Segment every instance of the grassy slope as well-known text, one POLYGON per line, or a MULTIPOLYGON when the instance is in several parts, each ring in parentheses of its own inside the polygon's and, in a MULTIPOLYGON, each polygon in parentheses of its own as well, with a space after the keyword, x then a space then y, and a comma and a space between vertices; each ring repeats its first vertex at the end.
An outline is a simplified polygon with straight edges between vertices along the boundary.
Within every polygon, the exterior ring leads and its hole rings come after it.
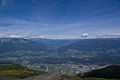
POLYGON ((37 75, 37 73, 32 71, 28 71, 24 72, 24 70, 6 70, 4 71, 0 71, 0 76, 5 77, 18 78, 25 78, 30 76, 37 75))
POLYGON ((10 78, 8 77, 13 78, 24 78, 29 77, 34 75, 43 74, 43 72, 37 72, 32 70, 26 69, 28 70, 24 71, 24 67, 20 65, 16 64, 4 63, 0 63, 0 77, 6 77, 10 78), (5 65, 2 65, 3 64, 5 65))

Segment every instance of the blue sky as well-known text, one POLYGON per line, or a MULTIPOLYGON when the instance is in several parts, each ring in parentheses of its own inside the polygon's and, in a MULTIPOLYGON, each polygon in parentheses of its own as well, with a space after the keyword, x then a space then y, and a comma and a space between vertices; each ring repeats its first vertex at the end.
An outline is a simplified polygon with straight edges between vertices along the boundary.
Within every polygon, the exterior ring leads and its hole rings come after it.
POLYGON ((52 37, 59 38, 78 38, 83 35, 101 35, 117 33, 119 34, 120 32, 120 0, 0 0, 0 34, 16 34, 18 35, 23 34, 35 36, 35 35, 40 36, 52 37))

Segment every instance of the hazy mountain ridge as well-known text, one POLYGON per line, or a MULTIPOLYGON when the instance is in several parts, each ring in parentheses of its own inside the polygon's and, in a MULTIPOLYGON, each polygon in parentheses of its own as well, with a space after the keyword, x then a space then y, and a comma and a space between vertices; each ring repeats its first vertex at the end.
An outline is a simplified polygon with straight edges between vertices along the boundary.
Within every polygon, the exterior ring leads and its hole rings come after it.
POLYGON ((119 44, 120 38, 99 38, 97 39, 82 39, 77 42, 71 44, 64 47, 62 47, 66 49, 67 46, 69 50, 70 49, 77 49, 81 51, 90 51, 95 50, 99 51, 104 50, 102 51, 109 49, 107 50, 112 49, 120 48, 120 44, 119 46, 120 42, 119 44))
POLYGON ((0 62, 8 62, 21 63, 23 64, 25 62, 29 62, 33 60, 34 59, 40 59, 38 58, 49 56, 49 58, 52 54, 53 56, 54 50, 53 48, 48 46, 48 45, 43 43, 39 43, 35 41, 27 40, 29 39, 17 38, 0 38, 0 62))
POLYGON ((120 59, 120 38, 100 38, 96 39, 84 39, 74 43, 72 43, 69 45, 59 48, 58 47, 58 52, 61 57, 63 57, 63 56, 67 58, 71 61, 71 60, 76 63, 80 63, 78 62, 89 64, 120 64, 119 57, 120 59))
POLYGON ((45 44, 43 43, 40 43, 26 39, 20 38, 0 38, 0 53, 10 52, 11 51, 24 50, 38 51, 46 50, 50 48, 45 44))
POLYGON ((93 52, 93 54, 97 54, 95 53, 99 52, 99 56, 100 55, 104 54, 101 52, 105 52, 104 55, 109 55, 110 54, 114 56, 113 52, 114 52, 115 49, 116 53, 115 55, 118 55, 119 57, 120 53, 119 55, 120 51, 120 45, 119 41, 120 43, 120 38, 105 38, 107 39, 103 38, 104 39, 101 38, 99 39, 84 39, 79 41, 66 46, 62 47, 58 49, 58 53, 59 51, 61 55, 62 52, 63 54, 66 53, 67 54, 68 52, 68 55, 71 51, 71 54, 73 50, 74 52, 72 53, 75 53, 76 50, 76 54, 78 52, 80 52, 84 54, 88 52, 88 53, 93 52))
POLYGON ((28 39, 30 40, 42 43, 46 44, 50 46, 56 47, 57 48, 65 46, 78 41, 81 39, 49 39, 35 38, 30 38, 32 39, 28 39))

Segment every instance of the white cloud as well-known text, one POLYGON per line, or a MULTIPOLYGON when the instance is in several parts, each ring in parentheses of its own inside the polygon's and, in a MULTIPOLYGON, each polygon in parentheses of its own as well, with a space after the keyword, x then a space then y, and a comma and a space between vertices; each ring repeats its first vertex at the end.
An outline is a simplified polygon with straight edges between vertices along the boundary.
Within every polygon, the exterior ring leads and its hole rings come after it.
POLYGON ((0 33, 0 38, 24 38, 28 39, 31 38, 41 38, 54 39, 78 39, 91 38, 120 38, 120 33, 104 34, 99 35, 95 34, 91 34, 85 33, 81 36, 75 35, 44 35, 46 34, 42 35, 39 35, 27 33, 23 34, 12 34, 4 33, 0 33))
POLYGON ((83 36, 88 36, 88 33, 84 33, 83 36))
POLYGON ((5 34, 0 34, 0 38, 34 38, 38 35, 30 34, 11 34, 3 33, 5 34))
POLYGON ((84 35, 83 33, 81 37, 83 38, 88 37, 89 34, 88 33, 84 33, 84 35))

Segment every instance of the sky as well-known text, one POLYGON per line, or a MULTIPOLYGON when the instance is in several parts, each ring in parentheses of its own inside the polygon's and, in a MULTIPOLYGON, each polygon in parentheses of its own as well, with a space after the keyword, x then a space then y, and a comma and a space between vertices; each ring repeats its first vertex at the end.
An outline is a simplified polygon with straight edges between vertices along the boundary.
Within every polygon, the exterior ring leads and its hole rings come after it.
POLYGON ((100 36, 115 35, 120 36, 120 0, 0 0, 0 37, 6 37, 4 36, 11 37, 37 37, 50 38, 54 38, 67 39, 65 38, 73 39, 78 38, 92 36, 90 37, 96 36, 100 36))

